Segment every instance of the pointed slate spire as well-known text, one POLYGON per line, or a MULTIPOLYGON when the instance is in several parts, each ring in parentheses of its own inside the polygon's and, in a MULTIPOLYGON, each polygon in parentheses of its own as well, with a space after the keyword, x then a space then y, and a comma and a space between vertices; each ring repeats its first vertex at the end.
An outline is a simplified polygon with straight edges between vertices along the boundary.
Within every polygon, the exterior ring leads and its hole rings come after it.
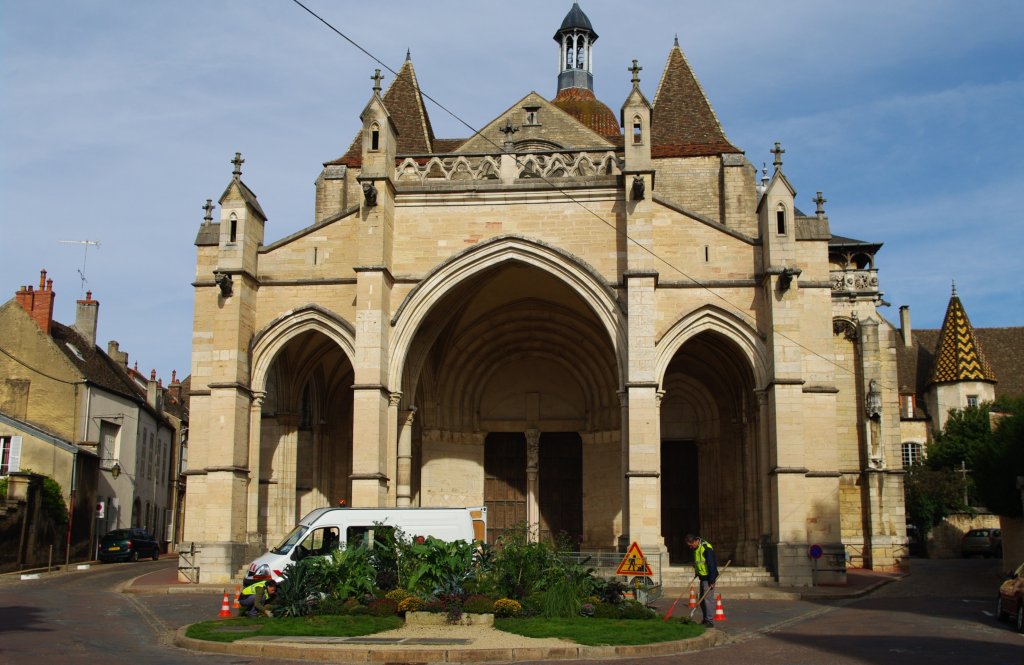
POLYGON ((954 284, 951 296, 940 333, 935 355, 935 362, 929 384, 965 381, 996 381, 996 377, 983 352, 974 330, 958 295, 954 284))
MULTIPOLYGON (((435 137, 414 69, 411 54, 407 51, 407 58, 382 96, 382 101, 396 129, 398 154, 421 154, 434 152, 435 137)), ((350 166, 359 166, 361 162, 361 132, 355 138, 344 156, 327 165, 342 164, 350 166)))
POLYGON ((676 40, 671 50, 653 101, 652 132, 655 156, 676 156, 705 155, 742 152, 729 142, 704 92, 676 40))

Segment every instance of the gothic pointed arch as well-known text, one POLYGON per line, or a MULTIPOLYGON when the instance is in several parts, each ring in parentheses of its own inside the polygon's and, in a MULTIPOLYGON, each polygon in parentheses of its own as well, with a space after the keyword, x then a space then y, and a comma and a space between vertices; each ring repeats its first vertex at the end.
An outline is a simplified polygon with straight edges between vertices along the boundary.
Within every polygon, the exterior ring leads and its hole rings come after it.
POLYGON ((411 343, 425 317, 443 297, 468 279, 507 262, 519 262, 551 274, 563 282, 584 301, 594 314, 607 334, 615 353, 619 386, 623 385, 625 374, 626 332, 626 320, 613 291, 597 271, 576 256, 546 243, 520 236, 507 235, 494 238, 463 251, 434 268, 406 297, 397 310, 392 322, 394 329, 390 344, 390 356, 389 385, 400 385, 407 354, 411 343))
POLYGON ((275 358, 289 341, 306 332, 313 331, 319 332, 336 343, 351 363, 355 354, 355 329, 348 321, 333 312, 315 304, 308 304, 294 310, 284 313, 270 322, 255 334, 251 343, 251 385, 254 390, 265 390, 268 373, 275 358))
POLYGON ((681 317, 663 333, 656 343, 655 360, 655 375, 661 385, 669 365, 681 347, 688 341, 705 332, 716 332, 736 344, 750 364, 756 386, 763 386, 767 383, 768 371, 767 355, 762 336, 741 318, 721 308, 711 305, 706 305, 692 311, 681 317))

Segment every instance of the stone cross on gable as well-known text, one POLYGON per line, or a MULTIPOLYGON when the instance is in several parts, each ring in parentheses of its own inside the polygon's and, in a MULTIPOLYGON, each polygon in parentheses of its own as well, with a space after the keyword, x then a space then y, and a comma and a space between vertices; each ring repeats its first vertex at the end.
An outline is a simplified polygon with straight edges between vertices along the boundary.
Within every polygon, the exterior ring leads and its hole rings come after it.
POLYGON ((241 166, 245 160, 241 156, 240 152, 236 152, 234 159, 230 161, 234 165, 233 176, 236 178, 240 178, 241 174, 241 166))
POLYGON ((775 142, 774 147, 771 151, 775 156, 775 159, 773 163, 774 167, 778 170, 782 167, 782 160, 781 155, 785 153, 785 150, 781 148, 780 142, 775 142))
POLYGON ((212 213, 214 206, 212 203, 212 199, 207 199, 205 205, 201 207, 206 213, 204 217, 204 223, 208 223, 212 222, 212 213))
POLYGON ((374 82, 373 90, 375 94, 379 94, 381 90, 381 82, 384 77, 382 76, 380 68, 375 69, 375 74, 371 78, 374 82))
POLYGON ((628 68, 628 71, 632 72, 632 77, 631 82, 634 86, 638 85, 640 81, 639 76, 639 72, 643 70, 638 64, 638 59, 633 59, 632 63, 632 67, 628 68))
POLYGON ((816 197, 811 200, 817 204, 816 213, 819 218, 821 218, 825 215, 824 204, 828 201, 822 195, 822 191, 818 191, 816 197))

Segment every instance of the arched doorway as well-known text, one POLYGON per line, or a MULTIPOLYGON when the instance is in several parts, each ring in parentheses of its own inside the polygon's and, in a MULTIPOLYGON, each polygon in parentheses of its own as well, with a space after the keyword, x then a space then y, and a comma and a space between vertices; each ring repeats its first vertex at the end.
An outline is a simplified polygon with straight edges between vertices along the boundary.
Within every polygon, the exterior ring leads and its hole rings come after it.
POLYGON ((277 347, 271 361, 266 365, 262 406, 259 423, 258 478, 255 521, 257 532, 271 544, 285 535, 303 515, 315 508, 334 505, 341 499, 350 500, 349 476, 352 462, 352 443, 353 367, 347 355, 337 342, 318 330, 308 329, 293 335, 277 347))
POLYGON ((413 506, 488 505, 489 541, 509 529, 527 522, 540 537, 551 538, 563 532, 579 546, 613 547, 622 525, 621 417, 617 392, 619 381, 615 348, 601 320, 573 287, 548 271, 521 261, 506 260, 484 269, 450 289, 434 303, 418 327, 408 349, 402 379, 402 403, 417 407, 411 445, 413 506))
POLYGON ((664 375, 661 409, 662 493, 662 528, 671 563, 676 564, 692 561, 692 554, 684 542, 686 533, 700 534, 713 543, 722 562, 731 559, 738 565, 756 564, 762 502, 758 497, 762 485, 757 462, 757 411, 754 375, 748 359, 733 341, 718 331, 703 331, 686 340, 673 356, 664 375))

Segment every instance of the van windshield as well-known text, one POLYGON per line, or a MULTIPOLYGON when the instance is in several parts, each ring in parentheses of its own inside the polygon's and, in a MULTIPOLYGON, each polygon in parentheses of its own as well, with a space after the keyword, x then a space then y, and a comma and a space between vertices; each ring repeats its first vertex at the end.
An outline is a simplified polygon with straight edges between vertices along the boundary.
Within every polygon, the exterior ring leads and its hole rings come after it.
POLYGON ((302 525, 298 525, 288 534, 280 544, 270 550, 274 554, 287 554, 293 548, 296 543, 300 541, 307 531, 308 527, 302 525))

